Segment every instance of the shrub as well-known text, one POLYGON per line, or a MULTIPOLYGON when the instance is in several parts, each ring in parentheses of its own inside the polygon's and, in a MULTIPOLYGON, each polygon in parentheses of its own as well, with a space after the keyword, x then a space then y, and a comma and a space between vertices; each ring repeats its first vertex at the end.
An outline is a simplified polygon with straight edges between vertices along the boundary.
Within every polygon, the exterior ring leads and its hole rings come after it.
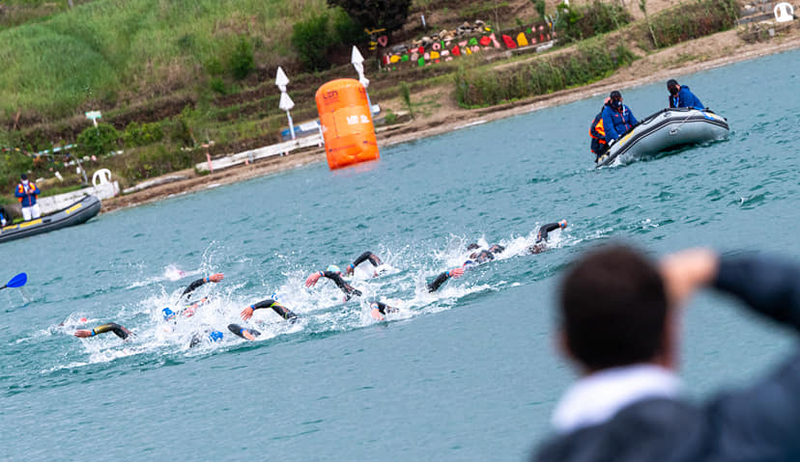
POLYGON ((474 72, 461 68, 455 77, 457 100, 462 107, 479 107, 498 104, 522 98, 549 93, 577 85, 589 83, 607 76, 620 67, 630 64, 635 58, 634 54, 622 44, 615 45, 609 41, 595 41, 591 43, 579 45, 575 51, 534 60, 530 64, 501 72, 494 71, 474 72))
POLYGON ((346 12, 340 8, 335 8, 333 15, 333 31, 336 37, 336 41, 341 44, 349 45, 361 43, 365 41, 367 37, 365 30, 358 23, 354 22, 346 12))
POLYGON ((228 94, 228 90, 226 85, 224 81, 221 77, 212 77, 209 83, 210 88, 215 92, 223 95, 228 94))
POLYGON ((164 133, 159 123, 148 123, 140 124, 136 122, 130 122, 123 135, 123 142, 126 147, 136 147, 151 144, 160 141, 164 138, 164 133))
POLYGON ((299 56, 301 62, 306 69, 310 71, 316 71, 328 69, 330 64, 325 57, 328 46, 332 43, 330 35, 329 21, 329 17, 327 13, 323 13, 313 17, 306 21, 297 22, 293 27, 291 42, 299 56))
POLYGON ((400 95, 404 105, 409 114, 412 119, 414 118, 414 114, 413 105, 411 99, 410 89, 404 80, 403 82, 400 82, 400 95))
POLYGON ((123 171, 123 176, 127 181, 132 183, 178 170, 189 168, 195 164, 192 151, 184 151, 179 149, 169 150, 163 145, 158 145, 153 147, 145 148, 138 153, 133 159, 128 161, 123 171))
POLYGON ((631 22, 632 18, 629 12, 621 6, 615 3, 604 3, 597 0, 583 7, 572 7, 563 3, 558 5, 559 19, 556 28, 559 34, 559 38, 566 41, 578 41, 615 30, 631 22))
POLYGON ((247 77, 251 71, 255 69, 255 64, 252 45, 248 39, 244 36, 240 36, 229 58, 229 68, 234 78, 241 80, 247 77))
POLYGON ((14 186, 18 182, 20 174, 28 171, 33 168, 33 159, 18 151, 9 151, 7 152, 0 152, 0 182, 4 192, 9 191, 9 188, 14 186))
POLYGON ((117 148, 120 134, 112 125, 105 123, 100 123, 97 127, 91 126, 85 129, 77 138, 77 146, 76 150, 79 155, 90 155, 102 156, 107 154, 117 148))
POLYGON ((397 114, 394 113, 391 109, 387 109, 385 117, 385 123, 388 125, 392 125, 396 123, 397 121, 397 114))
POLYGON ((369 28, 373 27, 386 28, 389 34, 402 28, 406 22, 412 4, 412 0, 372 0, 368 1, 360 0, 327 0, 328 4, 334 6, 340 6, 353 20, 364 28, 369 28))
POLYGON ((530 0, 534 3, 534 7, 539 16, 540 20, 545 20, 546 6, 545 0, 530 0))
POLYGON ((699 0, 682 4, 679 11, 672 9, 662 12, 651 19, 651 25, 654 37, 649 37, 648 44, 651 48, 655 47, 654 38, 657 42, 658 48, 668 47, 686 41, 730 29, 735 25, 738 18, 738 6, 735 0, 699 0))
POLYGON ((196 144, 192 127, 199 116, 197 111, 191 108, 188 104, 182 111, 180 115, 170 120, 166 125, 168 133, 168 138, 173 142, 186 147, 194 147, 196 144))

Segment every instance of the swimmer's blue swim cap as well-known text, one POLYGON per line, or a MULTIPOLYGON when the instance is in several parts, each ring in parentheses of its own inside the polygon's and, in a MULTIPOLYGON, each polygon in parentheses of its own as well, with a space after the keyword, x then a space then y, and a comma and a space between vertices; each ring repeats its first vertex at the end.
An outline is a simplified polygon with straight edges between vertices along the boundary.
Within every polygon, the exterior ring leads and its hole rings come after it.
POLYGON ((219 331, 212 331, 209 335, 209 337, 210 341, 215 342, 221 340, 223 337, 223 333, 219 331))
POLYGON ((326 272, 327 271, 338 273, 342 271, 340 269, 338 266, 334 265, 330 265, 326 268, 326 272))
POLYGON ((477 264, 475 261, 471 260, 466 260, 468 261, 464 262, 463 267, 465 269, 469 269, 473 267, 477 266, 477 264))
POLYGON ((275 301, 279 301, 279 297, 277 292, 273 292, 271 295, 271 299, 275 301))
POLYGON ((169 307, 166 307, 162 309, 162 310, 165 322, 176 316, 176 313, 172 311, 169 307))

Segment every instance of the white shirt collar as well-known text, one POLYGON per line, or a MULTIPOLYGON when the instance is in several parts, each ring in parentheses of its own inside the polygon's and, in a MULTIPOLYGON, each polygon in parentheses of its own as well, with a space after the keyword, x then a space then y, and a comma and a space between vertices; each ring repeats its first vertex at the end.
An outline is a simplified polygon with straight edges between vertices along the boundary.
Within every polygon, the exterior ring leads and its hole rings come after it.
POLYGON ((634 365, 603 370, 580 379, 567 391, 558 404, 552 418, 553 425, 558 432, 565 433, 587 426, 599 424, 608 420, 625 407, 639 400, 657 397, 671 398, 679 395, 680 381, 673 372, 665 368, 649 364, 634 365))

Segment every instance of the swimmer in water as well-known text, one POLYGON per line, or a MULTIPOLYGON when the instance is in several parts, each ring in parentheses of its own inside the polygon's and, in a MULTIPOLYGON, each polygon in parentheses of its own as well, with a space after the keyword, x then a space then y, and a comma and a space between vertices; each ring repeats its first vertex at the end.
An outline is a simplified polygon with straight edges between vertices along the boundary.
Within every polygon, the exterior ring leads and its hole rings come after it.
POLYGON ((77 330, 74 334, 74 336, 82 338, 94 337, 94 336, 108 332, 112 332, 123 340, 127 340, 129 337, 135 335, 130 330, 119 324, 113 322, 98 326, 91 330, 77 330))
MULTIPOLYGON (((173 311, 169 306, 162 309, 163 316, 165 321, 172 320, 178 316, 190 317, 194 315, 195 310, 200 306, 208 302, 208 297, 204 297, 197 301, 184 306, 185 307, 177 312, 173 311)), ((224 273, 216 273, 192 282, 184 291, 180 296, 180 300, 186 299, 197 289, 203 285, 210 282, 217 283, 224 279, 224 273)))
POLYGON ((562 220, 556 223, 551 223, 543 225, 539 228, 537 235, 536 243, 532 246, 527 247, 528 252, 532 254, 537 254, 547 250, 547 241, 549 232, 559 229, 565 229, 567 226, 567 220, 562 220))
MULTIPOLYGON (((503 252, 506 248, 495 244, 487 249, 472 253, 467 261, 464 262, 461 268, 455 268, 442 273, 433 281, 427 285, 429 292, 434 292, 450 278, 457 278, 463 275, 465 270, 469 270, 494 259, 496 254, 503 252)), ((567 225, 566 219, 559 222, 542 225, 538 230, 536 242, 534 245, 528 247, 527 251, 532 254, 537 254, 547 250, 546 244, 549 232, 558 229, 565 229, 567 225)), ((474 243, 467 247, 468 250, 474 250, 479 248, 478 244, 474 243)))
POLYGON ((224 336, 222 332, 212 329, 206 329, 205 331, 194 334, 190 342, 189 347, 192 348, 198 345, 207 339, 210 342, 216 342, 222 340, 224 336))
POLYGON ((383 264, 382 260, 376 255, 369 251, 367 251, 362 254, 352 263, 347 266, 345 272, 348 275, 353 275, 355 268, 365 261, 369 260, 373 267, 373 277, 377 277, 379 274, 376 269, 383 264))
POLYGON ((243 327, 237 324, 231 324, 227 327, 232 333, 238 336, 247 340, 255 340, 259 335, 260 337, 260 332, 254 329, 248 328, 243 327))
POLYGON ((297 315, 274 299, 266 299, 250 306, 242 310, 240 314, 243 320, 248 320, 252 317, 255 310, 260 309, 271 309, 284 319, 291 323, 297 322, 297 315))
POLYGON ((313 287, 321 277, 324 277, 332 280, 345 294, 345 302, 350 300, 353 295, 358 296, 362 295, 361 291, 354 288, 343 279, 341 271, 337 265, 329 265, 325 271, 320 271, 312 273, 307 279, 305 283, 306 287, 313 287))
POLYGON ((398 311, 398 309, 390 306, 378 301, 371 301, 370 306, 371 313, 372 318, 380 321, 384 321, 385 319, 384 315, 388 313, 393 313, 398 311))

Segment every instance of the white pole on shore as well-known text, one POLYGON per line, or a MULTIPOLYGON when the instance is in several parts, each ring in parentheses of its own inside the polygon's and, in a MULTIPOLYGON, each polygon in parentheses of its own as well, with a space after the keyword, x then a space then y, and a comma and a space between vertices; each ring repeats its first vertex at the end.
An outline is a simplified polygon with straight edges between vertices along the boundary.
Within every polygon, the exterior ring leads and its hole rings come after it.
POLYGON ((286 87, 290 81, 280 66, 277 71, 276 79, 275 83, 281 92, 281 96, 279 104, 280 109, 284 110, 287 114, 288 121, 292 140, 296 139, 293 123, 290 113, 290 110, 295 106, 288 94, 286 87))

